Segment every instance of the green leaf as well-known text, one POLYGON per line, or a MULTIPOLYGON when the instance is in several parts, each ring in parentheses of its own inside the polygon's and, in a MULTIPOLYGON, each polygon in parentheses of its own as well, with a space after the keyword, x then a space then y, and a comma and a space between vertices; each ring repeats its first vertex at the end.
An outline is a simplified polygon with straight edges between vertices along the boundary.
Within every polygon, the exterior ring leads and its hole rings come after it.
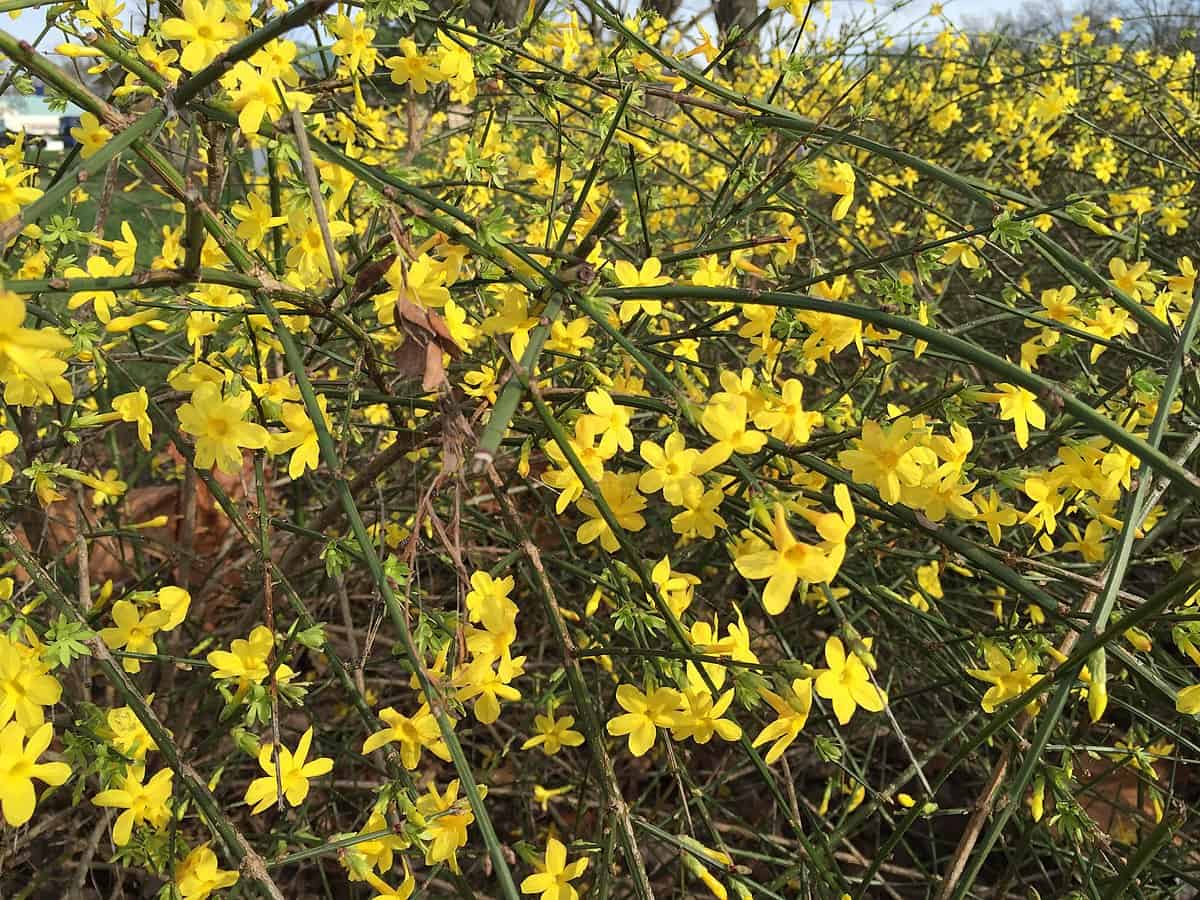
POLYGON ((42 657, 52 669, 69 666, 74 659, 91 656, 91 652, 84 642, 95 637, 95 633, 84 624, 69 619, 61 613, 46 633, 46 646, 42 657))

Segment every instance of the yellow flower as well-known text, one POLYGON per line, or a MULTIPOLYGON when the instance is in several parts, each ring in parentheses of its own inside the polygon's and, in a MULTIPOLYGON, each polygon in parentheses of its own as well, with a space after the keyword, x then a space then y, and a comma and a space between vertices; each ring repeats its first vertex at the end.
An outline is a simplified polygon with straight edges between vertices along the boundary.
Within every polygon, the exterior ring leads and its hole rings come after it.
POLYGON ((485 629, 492 632, 501 632, 507 629, 515 619, 518 609, 516 605, 509 597, 515 586, 515 579, 511 576, 500 578, 494 578, 484 571, 476 571, 470 577, 470 589, 465 598, 469 621, 483 624, 485 629))
POLYGON ((378 892, 371 900, 408 900, 417 886, 415 880, 406 859, 403 865, 405 875, 399 887, 393 888, 373 873, 367 873, 365 880, 378 892))
POLYGON ((500 699, 519 700, 521 693, 509 683, 520 672, 524 656, 507 663, 502 658, 498 665, 494 665, 493 659, 486 655, 478 656, 469 666, 462 667, 455 680, 461 685, 456 696, 461 702, 474 698, 473 712, 480 724, 492 724, 498 719, 500 712, 500 699))
POLYGON ((452 758, 442 738, 439 727, 427 704, 423 704, 412 717, 407 717, 390 706, 380 710, 380 717, 388 727, 375 732, 365 740, 362 751, 365 755, 390 743, 399 742, 402 761, 406 769, 412 770, 417 767, 422 749, 426 749, 447 762, 452 758))
POLYGON ((1074 540, 1062 544, 1061 550, 1065 552, 1078 551, 1085 561, 1096 563, 1103 562, 1107 554, 1107 528, 1100 520, 1090 520, 1087 525, 1085 531, 1081 534, 1078 526, 1073 523, 1068 523, 1067 528, 1074 540))
POLYGON ((633 434, 629 427, 631 413, 627 407, 614 403, 610 394, 601 388, 587 392, 585 402, 591 412, 590 418, 596 434, 600 435, 600 446, 599 451, 602 455, 611 456, 619 449, 629 452, 633 450, 633 434))
POLYGON ((234 203, 231 208, 232 214, 239 222, 235 235, 244 242, 245 249, 251 253, 260 248, 268 232, 272 229, 287 222, 287 217, 282 215, 274 216, 269 204, 256 193, 247 193, 246 203, 234 203))
MULTIPOLYGON (((348 871, 348 878, 352 881, 360 881, 368 878, 373 869, 386 874, 393 869, 395 851, 407 848, 410 844, 409 838, 395 833, 359 842, 347 848, 344 863, 348 871)), ((391 831, 390 826, 382 811, 376 808, 358 833, 359 837, 382 831, 391 831)))
POLYGON ((59 703, 63 687, 56 678, 49 674, 49 667, 42 660, 37 652, 20 644, 5 636, 0 636, 0 725, 4 725, 14 718, 27 733, 31 733, 44 722, 43 708, 59 703))
POLYGON ((19 446, 19 437, 16 432, 9 430, 2 430, 0 434, 0 485, 7 483, 11 480, 14 474, 13 466, 5 459, 19 446))
POLYGON ((181 6, 183 18, 169 18, 162 23, 161 32, 167 40, 180 41, 184 46, 180 59, 180 65, 190 72, 197 72, 215 59, 237 35, 237 24, 226 20, 226 3, 222 0, 211 0, 205 5, 198 0, 184 0, 181 6))
POLYGON ((638 489, 647 495, 661 490, 666 501, 675 506, 682 506, 684 496, 691 490, 703 488, 702 483, 695 473, 701 455, 699 450, 686 448, 685 438, 680 432, 672 432, 661 446, 651 441, 643 441, 638 449, 642 458, 650 467, 639 476, 638 489))
POLYGON ((1057 513, 1061 511, 1065 502, 1059 491, 1063 486, 1055 479, 1030 476, 1024 480, 1023 490, 1028 497, 1034 501, 1034 506, 1021 517, 1024 524, 1032 524, 1043 529, 1047 535, 1053 535, 1057 528, 1057 513))
POLYGON ((94 489, 92 501, 97 508, 117 501, 124 494, 128 487, 126 483, 119 479, 117 470, 109 468, 102 474, 98 472, 91 475, 80 472, 63 473, 94 489))
POLYGON ((452 299, 446 286, 447 272, 443 265, 424 253, 411 263, 398 256, 385 274, 385 278, 391 289, 376 296, 374 300, 378 319, 383 324, 394 324, 397 302, 404 301, 425 308, 442 308, 452 299))
POLYGON ((770 530, 773 548, 759 549, 737 556, 734 561, 737 571, 750 580, 769 579, 762 596, 765 610, 772 615, 777 615, 787 608, 798 582, 823 583, 832 580, 840 567, 845 551, 844 539, 855 521, 848 491, 843 484, 834 492, 841 514, 820 513, 805 509, 802 513, 825 539, 821 545, 798 542, 788 526, 782 505, 775 506, 773 523, 770 530))
POLYGON ((756 453, 767 443, 767 435, 747 427, 748 405, 745 395, 722 394, 707 405, 701 417, 701 426, 715 441, 700 457, 693 470, 696 475, 707 472, 726 461, 735 453, 746 455, 756 453))
POLYGON ((217 858, 207 842, 195 848, 176 866, 174 874, 175 885, 184 900, 205 900, 215 891, 230 887, 238 882, 239 872, 222 870, 218 866, 217 858))
POLYGON ((708 540, 714 537, 717 528, 724 528, 727 523, 717 510, 726 497, 722 488, 715 487, 707 491, 693 485, 685 493, 682 498, 683 511, 671 518, 671 525, 674 532, 687 538, 700 537, 708 540))
POLYGON ((160 627, 165 631, 171 631, 183 622, 186 617, 190 604, 191 598, 189 592, 182 588, 175 586, 165 586, 156 592, 155 598, 161 610, 167 614, 166 622, 160 627))
MULTIPOLYGON (((546 470, 542 477, 546 484, 561 491, 554 507, 559 515, 583 494, 583 482, 569 462, 563 450, 553 441, 545 445, 545 453, 559 468, 546 470)), ((585 416, 576 421, 574 437, 569 441, 569 445, 587 473, 594 480, 600 481, 604 474, 604 462, 606 458, 601 455, 596 444, 597 439, 594 423, 585 416)))
POLYGON ((385 63, 391 71, 391 81, 398 85, 411 84, 414 92, 420 94, 426 93, 430 85, 443 81, 446 77, 438 66, 433 56, 424 54, 419 51, 414 40, 410 38, 402 38, 399 43, 400 55, 388 58, 385 63))
POLYGON ((1118 258, 1114 258, 1109 261, 1109 270, 1112 277, 1112 284, 1123 292, 1133 297, 1145 299, 1152 297, 1155 291, 1153 283, 1146 277, 1150 269, 1150 262, 1146 261, 1138 262, 1131 265, 1118 258))
POLYGON ((997 392, 979 394, 979 399, 1000 404, 1000 420, 1013 422, 1016 439, 1019 447, 1025 450, 1029 440, 1029 426, 1044 430, 1046 422, 1045 413, 1038 404, 1036 396, 1026 389, 1007 383, 999 383, 997 392))
POLYGON ((835 714, 840 724, 844 725, 848 723, 859 706, 871 712, 880 712, 887 703, 887 694, 873 684, 866 666, 855 654, 847 655, 841 638, 831 637, 825 643, 825 657, 828 668, 820 671, 814 684, 817 694, 832 701, 835 714))
POLYGON ((329 27, 330 31, 337 39, 330 49, 344 64, 348 72, 353 75, 361 71, 368 76, 375 71, 379 52, 372 46, 377 30, 367 25, 366 13, 360 11, 353 19, 343 14, 337 15, 329 27))
POLYGON ((9 722, 0 733, 0 803, 5 821, 12 827, 23 825, 32 817, 36 804, 36 794, 33 785, 34 778, 52 786, 62 785, 70 776, 70 767, 64 762, 39 763, 38 759, 54 738, 51 723, 44 723, 31 734, 26 743, 24 730, 18 722, 9 722))
MULTIPOLYGON (((114 626, 102 629, 99 634, 102 641, 112 650, 124 648, 128 653, 153 654, 158 651, 153 636, 164 627, 169 618, 169 613, 160 609, 142 616, 134 604, 126 600, 121 600, 114 604, 112 611, 114 626)), ((136 673, 140 671, 142 661, 136 658, 126 657, 123 661, 123 667, 127 672, 136 673)))
POLYGON ((985 659, 988 665, 988 670, 966 669, 967 673, 973 677, 988 682, 992 685, 982 698, 981 705, 984 711, 990 713, 1003 703, 1022 694, 1036 684, 1043 676, 1037 673, 1037 662, 1022 647, 1014 656, 1015 666, 998 646, 989 642, 984 645, 985 659))
POLYGON ((1045 784, 1045 780, 1043 776, 1038 776, 1034 781, 1027 803, 1030 809, 1031 817, 1035 823, 1040 822, 1044 815, 1045 784))
MULTIPOLYGON (((433 865, 440 862, 447 862, 452 872, 459 873, 456 851, 467 843, 467 827, 475 821, 468 804, 456 802, 460 785, 457 778, 448 784, 444 794, 439 794, 435 784, 431 784, 428 793, 417 799, 417 811, 426 821, 421 837, 429 842, 425 856, 426 865, 433 865)), ((484 786, 480 785, 480 793, 485 794, 484 786)))
POLYGON ((68 364, 55 355, 71 348, 71 342, 53 328, 29 329, 23 327, 26 311, 25 303, 14 293, 0 289, 0 384, 6 384, 5 401, 17 405, 49 404, 55 400, 64 403, 72 402, 72 391, 70 385, 62 376, 68 364))
POLYGON ((545 715, 535 715, 535 726, 538 733, 524 742, 521 749, 526 750, 539 746, 547 756, 554 756, 563 746, 572 747, 584 744, 584 735, 570 728, 575 722, 575 717, 567 715, 556 719, 553 714, 545 715))
POLYGON ((438 56, 438 67, 441 74, 451 86, 451 98, 454 102, 463 103, 470 102, 475 96, 476 83, 472 48, 476 42, 476 38, 461 32, 449 33, 440 29, 437 34, 440 46, 438 56))
POLYGON ((595 346, 595 339, 587 335, 591 322, 584 316, 567 322, 557 319, 552 322, 550 335, 545 345, 546 351, 567 354, 581 355, 595 346))
MULTIPOLYGON (((846 215, 853 200, 856 180, 856 175, 853 168, 846 162, 837 161, 833 163, 832 173, 822 183, 821 188, 839 197, 832 210, 830 218, 834 221, 839 221, 846 215)), ((793 11, 800 4, 796 3, 792 5, 793 11)))
POLYGON ((107 710, 106 719, 109 740, 117 750, 135 761, 141 761, 148 751, 157 749, 157 745, 137 716, 128 706, 107 710))
POLYGON ((269 674, 267 661, 274 644, 274 640, 270 631, 267 627, 261 625, 255 627, 251 632, 248 639, 237 639, 233 640, 229 651, 215 650, 210 652, 205 659, 215 668, 211 676, 216 680, 231 679, 238 679, 237 695, 241 695, 253 684, 261 683, 269 674))
POLYGON ((774 742, 763 759, 767 765, 773 764, 796 738, 805 725, 811 709, 812 695, 812 678, 797 678, 792 681, 790 695, 786 698, 764 688, 760 688, 760 694, 776 712, 777 719, 763 728, 751 744, 756 747, 770 741, 774 742))
MULTIPOLYGON (((265 70, 261 71, 254 66, 257 56, 250 62, 241 61, 223 78, 223 82, 229 90, 230 104, 238 114, 238 124, 245 135, 258 135, 264 118, 270 122, 275 120, 283 114, 285 104, 299 111, 306 111, 311 104, 311 97, 303 92, 284 90, 276 79, 265 70)), ((287 42, 282 42, 286 46, 294 46, 287 42)))
POLYGON ((469 396, 485 399, 488 403, 492 404, 496 402, 498 391, 497 373, 494 366, 483 364, 478 370, 466 372, 463 376, 464 383, 462 387, 464 393, 469 396))
POLYGON ((242 470, 242 448, 261 449, 267 445, 269 435, 265 428, 257 424, 242 421, 253 400, 249 391, 223 398, 220 388, 209 383, 203 383, 196 387, 189 402, 182 404, 177 411, 181 430, 195 437, 195 466, 201 470, 215 466, 227 474, 236 474, 242 470))
POLYGON ((754 422, 757 427, 771 432, 774 437, 785 442, 795 444, 805 444, 810 438, 812 428, 821 425, 824 416, 818 412, 804 410, 802 403, 803 391, 803 384, 798 379, 789 379, 784 383, 780 398, 754 416, 754 422))
POLYGON ((126 774, 117 778, 118 787, 100 792, 91 800, 95 806, 119 808, 124 810, 117 818, 113 826, 112 837, 115 845, 122 846, 129 842, 133 826, 143 822, 148 823, 152 828, 159 829, 166 825, 170 817, 170 811, 167 804, 172 792, 173 770, 163 768, 148 781, 143 784, 144 770, 141 765, 127 767, 126 774))
POLYGON ((539 805, 543 812, 547 811, 550 802, 559 797, 569 794, 573 788, 569 785, 558 788, 547 788, 539 784, 535 784, 532 792, 534 801, 539 805))
POLYGON ((332 758, 320 757, 306 762, 313 737, 313 729, 311 725, 300 738, 295 753, 291 752, 284 746, 279 746, 278 775, 273 757, 275 748, 270 743, 260 747, 258 758, 259 766, 266 774, 252 781, 246 790, 245 803, 254 805, 250 814, 257 815, 275 803, 279 796, 277 782, 282 784, 283 795, 290 806, 298 806, 307 796, 310 789, 309 780, 326 774, 333 769, 332 758))
POLYGON ((587 868, 589 861, 588 857, 582 857, 568 865, 565 846, 554 837, 549 837, 543 863, 536 874, 526 877, 521 884, 521 892, 527 894, 541 894, 541 900, 577 900, 578 892, 569 882, 579 877, 587 868))
POLYGON ((973 499, 979 511, 971 519, 985 524, 994 545, 999 545, 1002 534, 1001 527, 1010 527, 1017 522, 1017 513, 1015 509, 1002 501, 993 486, 986 496, 976 495, 973 499))
POLYGON ((677 572, 672 569, 669 556, 664 556, 652 569, 651 578, 663 600, 676 616, 680 616, 690 605, 693 599, 695 586, 700 584, 700 578, 690 573, 677 572))
POLYGON ((80 118, 81 126, 70 129, 70 135, 78 141, 81 147, 80 154, 83 159, 88 159, 113 137, 112 132, 102 125, 94 114, 87 112, 83 112, 80 118))
POLYGON ((732 689, 726 691, 714 702, 712 694, 706 688, 693 686, 682 692, 682 702, 672 729, 672 736, 676 741, 690 738, 698 744, 707 744, 715 733, 725 741, 739 740, 742 733, 741 727, 731 720, 723 717, 735 697, 732 689))
MULTIPOLYGON (((654 287, 670 284, 670 278, 661 275, 661 261, 655 257, 649 257, 643 263, 640 270, 626 260, 617 261, 614 266, 614 273, 619 285, 625 288, 654 287)), ((643 312, 648 316, 658 315, 663 308, 660 300, 622 300, 619 309, 619 317, 622 322, 631 321, 639 312, 643 312)))
MULTIPOLYGON (((1073 302, 1076 297, 1076 288, 1072 285, 1067 285, 1060 289, 1048 289, 1041 292, 1040 301, 1045 311, 1045 317, 1057 322, 1070 323, 1076 320, 1079 316, 1081 311, 1073 302)), ((1028 321, 1025 326, 1034 328, 1039 327, 1038 323, 1028 321)))
MULTIPOLYGON (((21 207, 30 204, 44 193, 39 189, 24 185, 23 182, 37 175, 37 168, 21 166, 21 159, 15 160, 10 158, 0 160, 0 219, 7 219, 17 214, 21 207)), ((18 139, 11 147, 23 154, 22 140, 18 139)))
POLYGON ((654 745, 657 727, 672 727, 676 722, 681 699, 679 692, 670 688, 660 687, 647 694, 628 684, 623 684, 617 687, 616 700, 627 713, 615 717, 606 724, 608 733, 615 736, 628 735, 628 746, 631 753, 640 758, 654 745))
POLYGON ((467 309, 457 304, 452 299, 446 301, 442 314, 444 323, 452 341, 461 349, 469 349, 478 336, 478 329, 468 318, 467 309))
MULTIPOLYGON (((639 512, 646 507, 646 500, 638 493, 636 488, 639 477, 637 473, 621 474, 606 472, 600 482, 599 486, 602 498, 610 509, 620 527, 627 531, 638 532, 645 526, 645 520, 639 512)), ((619 543, 607 520, 602 516, 596 503, 591 497, 579 500, 578 509, 590 519, 579 526, 576 537, 581 544, 588 544, 599 539, 603 549, 610 553, 617 552, 619 543)))
POLYGON ((176 50, 168 48, 159 50, 150 38, 143 38, 138 41, 137 48, 138 56, 154 71, 165 78, 169 83, 174 84, 179 80, 181 73, 170 65, 178 60, 179 55, 176 50))
POLYGON ((112 403, 113 410, 119 414, 122 421, 137 424, 138 438, 144 449, 150 450, 153 426, 147 412, 149 401, 146 387, 141 387, 136 391, 114 397, 112 403))
POLYGON ((885 502, 894 504, 900 501, 902 487, 914 487, 922 482, 922 472, 917 453, 912 452, 921 444, 923 433, 909 416, 901 416, 885 428, 875 421, 868 420, 863 423, 862 434, 849 449, 841 451, 838 456, 839 465, 850 469, 855 481, 874 485, 885 502))
POLYGON ((980 236, 969 240, 959 241, 947 245, 939 261, 946 265, 951 265, 958 261, 965 269, 972 270, 980 268, 982 263, 976 251, 984 247, 984 241, 980 236))
MULTIPOLYGON (((319 464, 320 454, 316 427, 308 415, 304 405, 297 403, 285 403, 281 405, 280 419, 287 430, 284 434, 269 434, 267 445, 269 452, 276 455, 292 452, 288 468, 289 478, 296 479, 302 477, 306 470, 311 469, 315 471, 319 464)), ((317 395, 319 410, 328 426, 325 395, 317 395)))
POLYGON ((1196 684, 1189 687, 1179 690, 1176 696, 1176 708, 1179 713, 1187 715, 1194 715, 1200 712, 1200 684, 1196 684))

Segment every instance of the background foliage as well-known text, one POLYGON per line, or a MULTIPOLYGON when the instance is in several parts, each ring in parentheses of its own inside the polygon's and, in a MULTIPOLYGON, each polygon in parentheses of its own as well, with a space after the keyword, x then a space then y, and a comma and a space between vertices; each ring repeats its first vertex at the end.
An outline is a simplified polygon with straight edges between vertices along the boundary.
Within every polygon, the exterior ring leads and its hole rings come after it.
POLYGON ((87 111, 63 155, 22 134, 0 151, 4 289, 0 294, 0 620, 0 883, 6 896, 541 897, 1192 897, 1197 876, 1194 772, 1200 694, 1196 539, 1195 196, 1197 103, 1194 20, 1182 9, 1105 8, 968 35, 931 8, 923 38, 891 34, 892 15, 837 17, 818 4, 718 2, 713 21, 668 2, 624 13, 602 3, 483 7, 395 0, 366 4, 164 4, 144 10, 94 1, 0 4, 45 15, 68 39, 56 48, 0 36, 8 92, 37 90, 87 111))

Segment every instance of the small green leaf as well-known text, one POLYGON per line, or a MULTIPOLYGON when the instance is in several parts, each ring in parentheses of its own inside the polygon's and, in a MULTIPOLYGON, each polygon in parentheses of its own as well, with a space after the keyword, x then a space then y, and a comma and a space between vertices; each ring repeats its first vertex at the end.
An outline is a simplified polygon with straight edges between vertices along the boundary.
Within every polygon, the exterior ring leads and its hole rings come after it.
POLYGON ((83 624, 69 619, 61 613, 46 633, 46 646, 42 657, 52 669, 69 666, 74 659, 91 656, 90 650, 84 642, 94 637, 96 633, 83 624))

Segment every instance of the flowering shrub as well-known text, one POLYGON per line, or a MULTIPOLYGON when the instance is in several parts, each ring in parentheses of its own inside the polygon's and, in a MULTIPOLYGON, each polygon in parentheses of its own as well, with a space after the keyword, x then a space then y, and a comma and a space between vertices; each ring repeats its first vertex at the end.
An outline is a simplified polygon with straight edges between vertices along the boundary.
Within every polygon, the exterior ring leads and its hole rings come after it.
POLYGON ((135 25, 120 2, 44 4, 67 41, 39 49, 0 32, 11 91, 35 88, 84 110, 61 157, 22 133, 0 151, 0 231, 6 243, 0 297, 0 803, 5 824, 4 896, 60 896, 83 887, 198 900, 209 896, 726 897, 990 896, 1026 883, 1045 896, 1171 895, 1194 877, 1193 782, 1200 694, 1196 337, 1194 196, 1198 103, 1194 54, 1084 19, 1041 45, 962 33, 931 10, 937 33, 904 49, 869 16, 835 28, 819 6, 772 2, 749 30, 717 36, 649 12, 620 19, 606 4, 533 4, 516 23, 483 28, 420 3, 164 3, 135 25))

